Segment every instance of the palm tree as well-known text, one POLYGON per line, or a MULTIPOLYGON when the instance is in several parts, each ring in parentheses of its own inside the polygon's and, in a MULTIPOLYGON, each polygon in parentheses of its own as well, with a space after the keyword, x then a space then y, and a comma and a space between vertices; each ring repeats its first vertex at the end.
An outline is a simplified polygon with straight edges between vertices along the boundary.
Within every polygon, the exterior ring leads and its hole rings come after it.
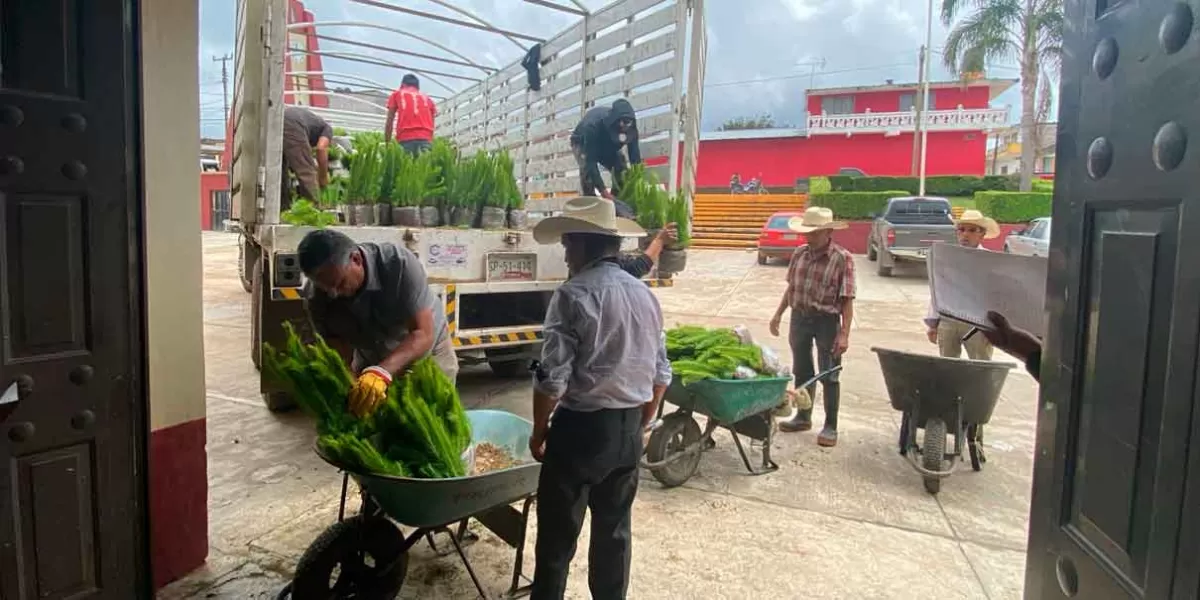
POLYGON ((1021 132, 1020 190, 1030 191, 1037 143, 1036 131, 1038 85, 1042 75, 1055 79, 1060 65, 1063 28, 1063 0, 942 0, 941 19, 948 26, 953 26, 946 40, 943 56, 946 67, 961 74, 984 71, 986 63, 1016 61, 1019 67, 1022 99, 1021 132), (956 22, 956 17, 969 8, 973 11, 956 22))

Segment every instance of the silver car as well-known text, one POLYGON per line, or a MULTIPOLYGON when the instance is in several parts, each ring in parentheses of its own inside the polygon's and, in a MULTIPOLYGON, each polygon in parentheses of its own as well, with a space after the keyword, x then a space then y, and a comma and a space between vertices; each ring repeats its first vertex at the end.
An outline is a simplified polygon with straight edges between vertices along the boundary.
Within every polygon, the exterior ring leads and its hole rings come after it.
POLYGON ((1003 249, 1007 253, 1032 256, 1048 256, 1051 225, 1051 217, 1033 219, 1025 228, 1010 233, 1006 238, 1003 249))

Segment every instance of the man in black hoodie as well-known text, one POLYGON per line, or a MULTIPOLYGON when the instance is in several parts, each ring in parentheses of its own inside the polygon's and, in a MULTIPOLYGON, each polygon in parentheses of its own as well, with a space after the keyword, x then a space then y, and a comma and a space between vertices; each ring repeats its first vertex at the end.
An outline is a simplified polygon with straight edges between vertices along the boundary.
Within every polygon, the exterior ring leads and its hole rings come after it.
MULTIPOLYGON (((642 161, 638 143, 638 132, 635 112, 628 100, 622 98, 614 101, 611 107, 595 107, 587 111, 570 138, 573 152, 579 165, 582 195, 595 196, 598 190, 600 196, 613 201, 624 173, 630 163, 639 165, 642 161), (609 169, 613 177, 613 189, 611 193, 606 189, 599 169, 601 165, 609 169), (628 147, 628 162, 621 152, 622 147, 628 147)), ((622 203, 617 201, 618 216, 632 218, 631 211, 622 203)))

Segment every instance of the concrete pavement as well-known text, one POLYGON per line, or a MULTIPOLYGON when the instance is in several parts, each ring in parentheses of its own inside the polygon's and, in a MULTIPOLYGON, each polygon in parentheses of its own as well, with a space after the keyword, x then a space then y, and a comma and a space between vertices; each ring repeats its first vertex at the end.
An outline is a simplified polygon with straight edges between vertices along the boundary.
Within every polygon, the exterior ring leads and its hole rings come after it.
MULTIPOLYGON (((646 475, 634 509, 635 556, 630 598, 906 598, 932 594, 942 598, 1018 599, 1021 595, 1036 411, 1036 384, 1022 371, 1014 370, 987 434, 989 462, 981 474, 962 466, 935 498, 925 493, 919 478, 895 451, 899 417, 890 407, 872 345, 934 353, 919 324, 928 300, 927 284, 920 270, 881 280, 862 256, 858 261, 859 297, 844 374, 840 441, 835 449, 818 449, 814 432, 778 435, 772 454, 782 469, 759 478, 747 475, 726 432, 717 434, 718 447, 702 457, 699 474, 681 488, 665 489, 646 475)), ((205 233, 205 324, 208 385, 208 445, 211 554, 206 567, 160 593, 160 598, 269 598, 285 583, 303 549, 336 518, 341 477, 312 452, 312 423, 301 414, 271 415, 257 399, 257 374, 249 360, 249 299, 236 278, 236 236, 205 233)), ((656 290, 670 325, 745 326, 790 361, 786 340, 769 338, 767 323, 784 288, 784 265, 758 266, 754 254, 734 251, 693 251, 674 288, 656 290)), ((476 593, 457 557, 435 557, 425 545, 418 545, 401 598, 474 598, 476 593)), ((485 367, 467 367, 460 376, 464 402, 470 407, 497 407, 530 416, 528 382, 495 380, 485 367)), ((480 528, 481 540, 467 551, 490 593, 502 592, 510 575, 513 550, 480 528)), ((572 597, 586 598, 586 526, 571 578, 572 597)), ((526 572, 532 574, 532 523, 526 572)))

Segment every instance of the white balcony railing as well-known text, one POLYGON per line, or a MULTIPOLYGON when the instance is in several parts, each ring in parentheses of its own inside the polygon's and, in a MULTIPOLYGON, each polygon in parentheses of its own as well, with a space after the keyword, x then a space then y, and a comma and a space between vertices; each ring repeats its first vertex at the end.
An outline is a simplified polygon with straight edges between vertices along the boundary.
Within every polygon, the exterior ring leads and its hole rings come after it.
MULTIPOLYGON (((807 119, 807 131, 809 135, 872 133, 894 134, 915 131, 916 112, 872 112, 831 115, 810 115, 807 119)), ((987 109, 962 109, 929 111, 924 114, 927 131, 988 130, 1002 128, 1008 126, 1008 108, 989 108, 987 109)))

